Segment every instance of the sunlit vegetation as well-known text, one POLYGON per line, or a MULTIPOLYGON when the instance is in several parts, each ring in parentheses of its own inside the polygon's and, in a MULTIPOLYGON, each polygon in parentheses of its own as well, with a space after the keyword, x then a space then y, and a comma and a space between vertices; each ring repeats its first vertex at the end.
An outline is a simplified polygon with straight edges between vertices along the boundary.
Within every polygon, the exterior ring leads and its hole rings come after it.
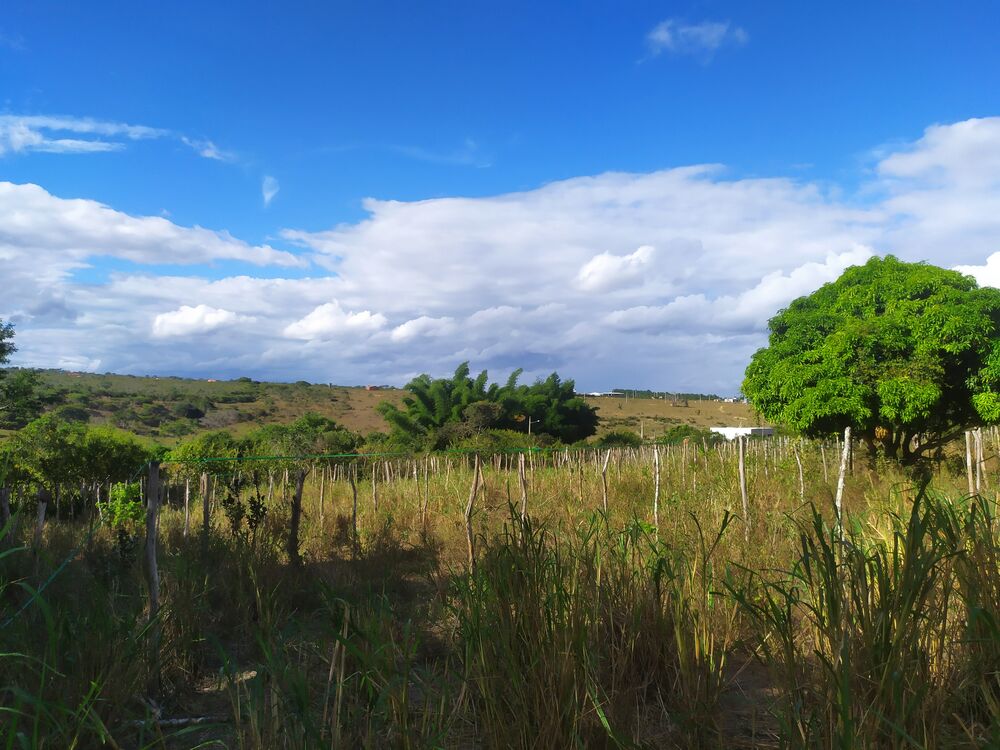
MULTIPOLYGON (((486 456, 469 516, 476 543, 471 568, 465 518, 475 477, 471 453, 312 461, 202 461, 196 450, 165 457, 159 473, 166 486, 159 524, 160 610, 151 624, 143 565, 143 523, 127 507, 141 501, 122 490, 98 507, 66 488, 58 517, 50 511, 40 541, 34 540, 35 496, 16 492, 3 566, 3 740, 38 746, 92 746, 109 737, 120 746, 191 747, 201 743, 250 748, 341 746, 380 747, 993 747, 1000 738, 1000 558, 1000 534, 993 491, 965 497, 962 461, 943 461, 925 490, 889 463, 856 465, 846 484, 844 525, 835 521, 836 446, 777 439, 751 442, 747 457, 750 517, 740 513, 735 447, 694 442, 668 447, 527 453, 522 494, 520 453, 486 456), (298 474, 303 474, 298 548, 292 553, 289 540, 298 474), (51 583, 34 601, 31 593, 55 573, 51 583)), ((216 456, 239 458, 239 445, 204 442, 202 448, 216 456)), ((323 429, 301 425, 307 440, 322 439, 323 429)), ((991 459, 982 477, 993 486, 998 466, 991 459)))

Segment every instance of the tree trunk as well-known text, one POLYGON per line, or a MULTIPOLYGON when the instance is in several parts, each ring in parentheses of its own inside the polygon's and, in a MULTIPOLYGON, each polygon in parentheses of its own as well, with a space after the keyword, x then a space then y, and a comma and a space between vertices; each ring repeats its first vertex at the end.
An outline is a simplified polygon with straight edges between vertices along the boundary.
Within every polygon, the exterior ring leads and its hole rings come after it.
POLYGON ((33 541, 33 546, 36 553, 40 547, 46 514, 47 506, 51 498, 51 494, 47 488, 40 487, 36 495, 36 503, 37 513, 35 531, 33 541))

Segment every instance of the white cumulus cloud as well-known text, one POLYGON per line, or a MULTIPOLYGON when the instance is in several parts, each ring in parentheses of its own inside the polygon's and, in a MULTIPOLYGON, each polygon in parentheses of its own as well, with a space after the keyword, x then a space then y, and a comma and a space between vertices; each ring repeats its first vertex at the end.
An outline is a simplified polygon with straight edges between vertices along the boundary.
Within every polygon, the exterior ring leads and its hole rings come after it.
POLYGON ((651 269, 655 254, 655 248, 646 245, 627 255, 615 255, 606 252, 595 256, 582 267, 576 277, 576 283, 582 289, 588 291, 604 291, 639 282, 651 269))
POLYGON ((152 331, 153 336, 161 338, 167 337, 186 336, 210 332, 233 325, 239 322, 252 322, 252 318, 245 317, 228 310, 216 308, 203 304, 193 306, 183 305, 176 310, 156 315, 153 322, 152 331))
POLYGON ((288 325, 284 330, 284 335, 290 338, 310 340, 331 338, 346 333, 364 334, 376 331, 384 327, 388 323, 384 315, 366 310, 359 312, 345 312, 338 301, 332 301, 318 306, 303 318, 288 325))
POLYGON ((477 198, 452 197, 413 201, 367 199, 365 218, 322 231, 284 230, 281 238, 300 247, 297 255, 242 241, 220 230, 181 227, 162 218, 133 217, 93 201, 61 199, 34 185, 0 184, 0 317, 18 325, 18 364, 56 367, 61 360, 99 360, 104 369, 132 372, 173 372, 215 377, 242 375, 335 382, 402 382, 423 371, 444 375, 465 358, 501 377, 515 367, 526 367, 526 379, 557 370, 589 391, 627 385, 669 389, 734 392, 751 353, 765 342, 767 320, 779 309, 875 253, 955 267, 1000 286, 1000 178, 981 166, 1000 158, 1000 117, 930 127, 919 138, 884 149, 859 190, 838 190, 794 176, 740 178, 717 165, 685 166, 648 173, 609 173, 573 178, 518 192, 477 198), (143 269, 119 270, 100 281, 81 281, 74 275, 108 256, 138 263, 207 263, 220 258, 277 266, 311 261, 310 277, 281 278, 276 268, 218 279, 190 270, 159 276, 143 269), (167 314, 160 328, 192 318, 209 325, 214 310, 224 336, 156 336, 150 323, 167 314))

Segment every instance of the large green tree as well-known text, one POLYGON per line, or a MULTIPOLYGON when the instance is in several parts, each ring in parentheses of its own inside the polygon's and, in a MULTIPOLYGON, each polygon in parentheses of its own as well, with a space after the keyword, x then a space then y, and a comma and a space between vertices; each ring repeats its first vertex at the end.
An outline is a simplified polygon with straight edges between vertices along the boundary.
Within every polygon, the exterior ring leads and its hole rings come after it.
POLYGON ((771 319, 769 345, 756 352, 746 372, 742 390, 759 413, 767 419, 814 436, 830 435, 849 426, 874 452, 880 447, 886 455, 908 464, 943 446, 969 426, 1000 421, 1000 289, 980 288, 970 276, 922 263, 904 263, 889 255, 846 270, 839 279, 794 302, 771 319))

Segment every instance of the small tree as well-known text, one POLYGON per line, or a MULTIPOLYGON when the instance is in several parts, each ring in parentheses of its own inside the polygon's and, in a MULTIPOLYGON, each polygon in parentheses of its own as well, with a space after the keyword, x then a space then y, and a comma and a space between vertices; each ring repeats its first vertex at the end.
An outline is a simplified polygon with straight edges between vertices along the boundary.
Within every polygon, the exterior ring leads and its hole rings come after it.
POLYGON ((0 320, 0 365, 6 365, 9 361, 10 355, 16 351, 16 347, 13 342, 14 334, 14 329, 11 323, 0 320))
MULTIPOLYGON (((37 371, 22 369, 11 372, 0 368, 0 427, 10 429, 20 428, 40 415, 42 411, 42 404, 38 394, 40 381, 37 371)), ((11 323, 0 320, 0 365, 8 364, 10 357, 17 349, 13 341, 14 329, 11 323)))
POLYGON ((769 345, 755 353, 745 375, 743 390, 751 404, 767 419, 815 436, 829 435, 849 427, 875 452, 879 446, 888 457, 910 464, 947 443, 971 425, 1000 421, 1000 289, 980 288, 971 277, 923 263, 904 263, 889 255, 848 269, 839 279, 794 302, 771 319, 769 345))

